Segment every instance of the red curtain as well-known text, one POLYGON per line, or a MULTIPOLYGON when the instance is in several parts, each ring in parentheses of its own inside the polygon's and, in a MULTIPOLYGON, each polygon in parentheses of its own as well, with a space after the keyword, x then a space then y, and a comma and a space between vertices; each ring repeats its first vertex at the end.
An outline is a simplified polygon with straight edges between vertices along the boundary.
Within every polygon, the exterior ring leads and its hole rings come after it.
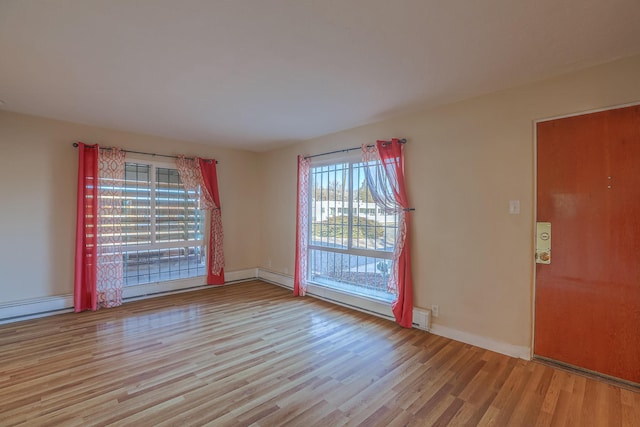
POLYGON ((97 265, 97 230, 98 208, 98 153, 99 149, 98 145, 90 146, 78 142, 79 161, 78 170, 76 243, 74 289, 74 306, 75 312, 87 310, 96 310, 97 306, 96 287, 97 265))
POLYGON ((215 203, 215 207, 211 211, 211 222, 207 255, 208 261, 207 283, 210 285, 221 285, 225 283, 224 272, 223 237, 219 194, 216 165, 216 161, 212 160, 198 159, 204 185, 203 191, 207 191, 215 203))
POLYGON ((391 307, 397 322, 402 326, 408 328, 412 328, 413 305, 412 282, 410 248, 410 208, 406 192, 404 172, 404 163, 403 146, 397 138, 390 141, 377 141, 377 147, 381 161, 390 183, 396 202, 402 207, 404 216, 404 229, 397 232, 402 233, 404 243, 397 262, 398 286, 398 297, 391 307))

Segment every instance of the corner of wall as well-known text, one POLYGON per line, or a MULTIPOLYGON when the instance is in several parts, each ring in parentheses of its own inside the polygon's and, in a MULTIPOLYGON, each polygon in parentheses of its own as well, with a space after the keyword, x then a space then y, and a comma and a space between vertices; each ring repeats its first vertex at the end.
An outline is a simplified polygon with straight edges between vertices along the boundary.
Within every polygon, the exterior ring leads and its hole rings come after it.
POLYGON ((509 356, 526 360, 531 360, 531 347, 518 346, 478 335, 458 330, 437 324, 433 324, 429 331, 434 334, 485 349, 509 356))

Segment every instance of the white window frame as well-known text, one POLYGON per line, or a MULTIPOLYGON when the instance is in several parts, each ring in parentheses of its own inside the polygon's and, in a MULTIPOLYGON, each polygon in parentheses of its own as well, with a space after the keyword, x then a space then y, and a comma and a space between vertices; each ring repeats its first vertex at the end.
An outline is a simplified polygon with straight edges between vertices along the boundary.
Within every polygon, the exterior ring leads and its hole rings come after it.
MULTIPOLYGON (((354 154, 328 156, 318 160, 313 159, 310 165, 309 196, 309 224, 307 248, 309 258, 314 250, 340 254, 393 260, 393 251, 353 248, 353 218, 360 215, 358 206, 354 204, 353 189, 353 164, 363 163, 359 152, 358 152, 354 154), (347 245, 347 249, 316 245, 312 244, 313 234, 313 212, 314 208, 313 197, 313 168, 348 163, 348 182, 345 186, 350 189, 350 195, 348 199, 348 210, 343 206, 343 215, 349 215, 347 245)), ((365 311, 371 312, 389 318, 393 318, 387 301, 364 294, 354 293, 312 279, 312 270, 313 263, 309 260, 306 275, 311 293, 330 299, 335 302, 365 311)), ((334 206, 336 217, 338 207, 334 206)), ((362 209, 368 210, 369 206, 362 209)), ((327 207, 331 206, 327 202, 327 207)))
MULTIPOLYGON (((188 247, 205 246, 205 237, 203 232, 202 239, 194 240, 185 240, 166 242, 157 242, 156 237, 156 203, 157 169, 162 168, 177 170, 176 162, 152 160, 134 155, 128 156, 125 160, 125 169, 127 164, 149 165, 150 197, 150 243, 123 243, 122 246, 123 253, 131 251, 152 251, 170 249, 179 249, 188 247)), ((130 285, 125 285, 125 289, 143 287, 160 283, 169 282, 177 282, 181 281, 187 283, 192 286, 196 280, 197 284, 204 283, 206 276, 206 266, 201 274, 185 278, 154 281, 130 285)))

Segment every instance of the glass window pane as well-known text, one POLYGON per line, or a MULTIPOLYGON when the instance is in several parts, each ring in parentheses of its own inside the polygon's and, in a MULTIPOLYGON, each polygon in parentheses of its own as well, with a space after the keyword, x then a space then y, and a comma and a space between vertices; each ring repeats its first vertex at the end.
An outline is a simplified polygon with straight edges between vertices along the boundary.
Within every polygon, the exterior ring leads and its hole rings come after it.
POLYGON ((311 189, 310 194, 310 205, 311 209, 310 222, 311 226, 310 239, 313 245, 343 248, 348 248, 349 196, 347 177, 349 164, 338 164, 337 165, 325 166, 312 168, 310 172, 311 189))
POLYGON ((310 281, 346 292, 388 301, 392 301, 395 297, 393 293, 387 291, 387 283, 391 268, 391 260, 380 258, 338 253, 322 250, 313 249, 309 251, 310 281))
POLYGON ((354 186, 357 190, 354 194, 353 205, 357 207, 354 212, 353 225, 353 236, 352 247, 360 249, 369 249, 379 251, 393 252, 395 241, 395 232, 391 230, 397 229, 398 218, 396 214, 386 215, 381 207, 377 206, 369 189, 366 179, 365 172, 365 168, 363 163, 354 163, 352 170, 352 174, 354 186))
POLYGON ((123 196, 122 220, 124 271, 125 286, 129 286, 206 275, 206 259, 202 245, 205 216, 205 212, 199 209, 199 193, 192 191, 186 192, 181 183, 178 171, 171 168, 153 167, 149 164, 139 163, 126 163, 123 196))
POLYGON ((186 191, 182 184, 177 169, 156 168, 155 214, 156 232, 156 242, 169 242, 201 240, 204 227, 204 214, 198 207, 198 195, 192 191, 186 191))
POLYGON ((330 165, 312 167, 310 173, 310 234, 309 266, 308 277, 309 281, 346 292, 388 301, 394 300, 395 295, 387 291, 388 278, 391 271, 391 254, 394 250, 398 219, 396 214, 387 215, 382 207, 377 206, 367 185, 363 163, 337 163, 330 165))
POLYGON ((125 181, 123 191, 122 226, 122 241, 124 245, 147 244, 151 244, 151 197, 150 166, 145 164, 125 163, 125 181))

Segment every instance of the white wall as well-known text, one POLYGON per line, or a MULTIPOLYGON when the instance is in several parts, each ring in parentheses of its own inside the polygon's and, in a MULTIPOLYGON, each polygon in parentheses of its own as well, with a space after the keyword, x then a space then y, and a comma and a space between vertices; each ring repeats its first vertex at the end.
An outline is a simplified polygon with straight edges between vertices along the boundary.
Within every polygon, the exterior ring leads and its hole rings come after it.
POLYGON ((364 142, 395 137, 407 137, 406 168, 410 199, 414 207, 412 241, 415 306, 426 308, 438 303, 441 317, 432 319, 435 327, 461 337, 475 337, 488 343, 527 348, 531 342, 533 295, 534 165, 534 121, 538 119, 640 101, 640 55, 549 80, 321 137, 279 150, 259 154, 109 130, 0 111, 0 302, 72 293, 77 152, 70 144, 76 140, 164 154, 182 153, 220 159, 219 176, 225 232, 225 251, 228 271, 259 267, 287 275, 293 275, 295 239, 296 156, 358 146, 364 142), (521 200, 521 215, 508 215, 508 200, 521 200))
POLYGON ((71 144, 77 141, 118 146, 126 149, 172 155, 181 153, 219 159, 218 172, 225 240, 226 271, 232 271, 255 267, 258 261, 258 248, 255 242, 259 233, 259 224, 253 219, 257 210, 258 186, 258 155, 250 152, 233 150, 99 128, 0 111, 0 303, 73 293, 73 273, 77 163, 77 151, 71 144))
POLYGON ((296 156, 315 154, 395 137, 407 138, 406 153, 406 172, 409 197, 416 210, 413 214, 412 247, 415 306, 425 308, 438 303, 441 316, 433 319, 434 327, 451 335, 476 337, 526 350, 531 343, 533 296, 534 166, 534 123, 536 119, 640 101, 640 55, 549 80, 321 137, 283 149, 262 154, 261 171, 264 191, 262 195, 262 234, 260 266, 281 273, 292 274, 294 265, 295 225, 296 156), (521 200, 521 215, 508 214, 508 200, 521 200))

